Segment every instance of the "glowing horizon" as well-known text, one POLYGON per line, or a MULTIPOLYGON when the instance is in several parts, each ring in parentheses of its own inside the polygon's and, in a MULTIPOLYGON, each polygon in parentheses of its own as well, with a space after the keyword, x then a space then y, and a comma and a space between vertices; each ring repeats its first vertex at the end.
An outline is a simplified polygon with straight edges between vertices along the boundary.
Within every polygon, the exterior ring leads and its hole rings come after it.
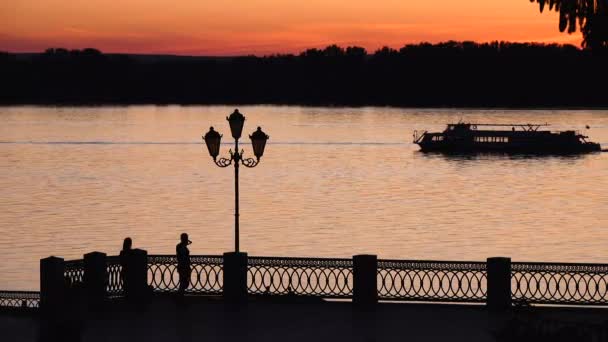
POLYGON ((432 3, 405 3, 395 0, 377 0, 371 4, 361 0, 310 0, 305 3, 291 4, 276 0, 234 0, 229 3, 206 2, 202 0, 182 0, 174 3, 163 0, 133 0, 121 3, 98 0, 77 3, 67 0, 17 0, 0 4, 0 19, 4 24, 0 29, 0 50, 15 52, 39 52, 51 47, 62 47, 73 49, 92 47, 110 53, 176 54, 181 55, 266 55, 280 53, 298 53, 309 48, 320 48, 332 44, 343 46, 361 46, 372 52, 383 46, 398 48, 410 43, 449 41, 501 41, 581 44, 581 33, 570 34, 558 32, 558 15, 553 12, 539 13, 537 5, 523 0, 439 0, 432 3))

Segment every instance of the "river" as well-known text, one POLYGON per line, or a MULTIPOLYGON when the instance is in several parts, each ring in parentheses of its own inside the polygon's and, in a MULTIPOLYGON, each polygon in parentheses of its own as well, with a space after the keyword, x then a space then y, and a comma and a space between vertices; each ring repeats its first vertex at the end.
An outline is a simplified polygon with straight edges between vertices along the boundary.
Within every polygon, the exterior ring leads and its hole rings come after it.
MULTIPOLYGON (((577 129, 608 148, 608 110, 503 110, 297 107, 293 106, 238 106, 247 118, 244 133, 250 134, 259 125, 270 137, 264 157, 256 168, 240 168, 241 249, 251 255, 345 257, 361 253, 373 253, 382 258, 448 260, 482 260, 494 256, 508 256, 517 261, 608 262, 608 152, 566 157, 533 157, 500 155, 450 156, 420 153, 411 140, 414 130, 442 131, 448 122, 523 123, 550 123, 552 130, 577 129)), ((114 255, 120 251, 124 236, 133 238, 134 247, 146 249, 151 254, 174 253, 180 232, 188 232, 192 241, 191 254, 219 254, 232 250, 234 242, 234 169, 215 167, 200 137, 212 126, 224 134, 222 154, 228 154, 230 131, 225 118, 236 107, 230 106, 16 107, 0 107, 0 289, 39 289, 38 259, 52 255, 73 259, 95 250, 114 255)), ((246 155, 253 156, 247 137, 242 145, 246 155)))

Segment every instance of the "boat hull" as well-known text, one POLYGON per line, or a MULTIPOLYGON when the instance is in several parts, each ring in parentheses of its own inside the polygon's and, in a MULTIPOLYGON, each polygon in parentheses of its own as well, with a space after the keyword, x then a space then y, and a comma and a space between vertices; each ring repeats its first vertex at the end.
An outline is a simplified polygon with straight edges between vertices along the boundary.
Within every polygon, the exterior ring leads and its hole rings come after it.
POLYGON ((498 153, 521 154, 574 154, 596 152, 601 152, 601 146, 596 143, 566 144, 543 144, 539 143, 535 144, 503 144, 487 144, 464 142, 419 142, 420 150, 424 152, 464 153, 498 153))

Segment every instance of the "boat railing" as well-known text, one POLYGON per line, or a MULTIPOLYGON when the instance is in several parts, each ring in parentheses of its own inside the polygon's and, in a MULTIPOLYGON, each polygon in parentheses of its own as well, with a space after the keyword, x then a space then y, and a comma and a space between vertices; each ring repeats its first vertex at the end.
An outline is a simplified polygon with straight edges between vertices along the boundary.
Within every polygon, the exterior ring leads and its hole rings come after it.
POLYGON ((415 130, 413 136, 414 140, 412 141, 417 144, 418 143, 420 142, 427 132, 426 130, 420 133, 420 135, 419 135, 417 130, 415 130))
MULTIPOLYGON (((484 127, 484 131, 485 130, 491 131, 493 127, 500 129, 506 127, 511 127, 514 131, 517 130, 521 131, 534 132, 538 131, 542 127, 548 127, 551 125, 547 123, 543 124, 524 124, 506 123, 498 124, 476 123, 469 123, 465 125, 468 125, 472 130, 476 130, 480 127, 484 127)), ((452 126, 456 126, 458 124, 448 124, 448 127, 452 126)))

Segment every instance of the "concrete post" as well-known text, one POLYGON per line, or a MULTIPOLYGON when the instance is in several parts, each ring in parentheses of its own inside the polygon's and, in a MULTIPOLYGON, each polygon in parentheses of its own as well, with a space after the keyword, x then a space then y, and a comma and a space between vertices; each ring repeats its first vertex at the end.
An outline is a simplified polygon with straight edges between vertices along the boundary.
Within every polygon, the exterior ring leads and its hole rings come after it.
POLYGON ((103 303, 106 295, 106 288, 108 279, 106 254, 99 252, 92 252, 84 255, 84 274, 83 278, 84 286, 89 302, 92 306, 97 307, 103 303))
POLYGON ((497 311, 501 311, 509 309, 511 306, 511 259, 504 257, 493 257, 487 259, 487 306, 490 310, 497 311))
POLYGON ((223 254, 223 273, 224 277, 223 284, 223 295, 225 300, 229 302, 238 303, 245 302, 247 298, 247 268, 248 258, 247 253, 239 252, 229 252, 223 254))
POLYGON ((65 259, 51 256, 40 260, 40 306, 43 313, 48 314, 52 314, 60 309, 65 302, 65 282, 64 277, 65 265, 64 260, 65 259))
POLYGON ((353 257, 353 303, 360 307, 372 307, 378 302, 377 287, 377 255, 357 255, 353 257))
POLYGON ((147 271, 148 273, 147 260, 147 251, 139 249, 133 249, 126 257, 126 261, 123 267, 124 267, 123 288, 125 293, 125 297, 131 300, 139 300, 144 298, 148 295, 147 271))

